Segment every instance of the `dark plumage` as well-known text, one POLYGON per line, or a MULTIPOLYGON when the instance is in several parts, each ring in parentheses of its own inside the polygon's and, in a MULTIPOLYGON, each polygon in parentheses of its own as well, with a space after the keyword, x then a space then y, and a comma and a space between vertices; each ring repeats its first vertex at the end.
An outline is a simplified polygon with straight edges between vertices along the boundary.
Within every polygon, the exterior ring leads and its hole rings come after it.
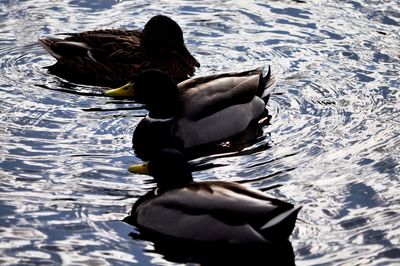
POLYGON ((157 184, 156 189, 139 198, 132 208, 131 215, 124 220, 146 231, 156 232, 161 235, 178 239, 205 242, 215 242, 235 244, 252 244, 287 240, 294 228, 298 212, 301 208, 296 208, 291 204, 270 197, 261 192, 236 183, 219 181, 194 182, 187 162, 182 153, 172 149, 163 149, 152 158, 148 164, 143 165, 131 166, 129 171, 139 173, 147 173, 153 176, 157 184))
POLYGON ((133 147, 138 156, 145 159, 152 153, 164 147, 174 147, 182 149, 190 149, 231 137, 246 130, 250 123, 265 116, 265 107, 275 83, 275 79, 270 70, 264 76, 262 67, 251 71, 225 73, 200 77, 187 80, 176 85, 166 74, 156 70, 150 70, 143 73, 138 77, 134 86, 135 99, 146 104, 149 111, 149 115, 138 124, 133 135, 133 147))
POLYGON ((38 40, 51 55, 57 59, 57 63, 49 67, 50 72, 75 82, 111 86, 119 86, 135 78, 142 70, 154 68, 163 70, 177 81, 182 81, 193 75, 196 67, 201 66, 198 62, 190 53, 185 46, 181 29, 177 23, 168 17, 161 15, 157 15, 149 20, 142 31, 136 30, 123 30, 111 29, 90 31, 79 33, 67 33, 68 37, 64 39, 46 37, 38 40))

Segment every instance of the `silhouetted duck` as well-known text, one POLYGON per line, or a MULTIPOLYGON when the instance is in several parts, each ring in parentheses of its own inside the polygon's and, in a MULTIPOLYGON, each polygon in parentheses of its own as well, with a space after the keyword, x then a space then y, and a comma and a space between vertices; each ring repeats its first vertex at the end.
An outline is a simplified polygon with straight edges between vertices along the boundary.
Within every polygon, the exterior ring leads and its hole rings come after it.
POLYGON ((155 232, 163 236, 171 237, 175 239, 236 244, 266 243, 287 240, 293 230, 300 207, 296 208, 291 204, 270 197, 261 192, 236 183, 219 181, 194 182, 192 176, 189 165, 183 154, 173 149, 164 149, 158 152, 147 164, 130 166, 129 171, 136 173, 147 173, 153 176, 157 184, 157 188, 139 198, 133 207, 130 215, 124 220, 147 232, 155 232))
POLYGON ((148 70, 139 75, 134 86, 135 100, 146 104, 149 111, 148 115, 140 121, 134 132, 132 141, 136 154, 143 159, 148 158, 150 154, 164 147, 175 147, 181 149, 188 149, 222 140, 244 131, 251 122, 266 117, 265 107, 271 91, 275 84, 275 78, 269 67, 266 74, 261 67, 250 71, 225 73, 193 78, 177 84, 167 75, 159 70, 148 70))
POLYGON ((176 22, 167 16, 158 15, 151 18, 144 27, 143 31, 137 30, 124 30, 110 29, 90 31, 79 33, 67 33, 68 37, 64 39, 46 37, 38 40, 51 55, 57 59, 57 63, 49 67, 50 72, 75 82, 108 86, 120 86, 135 78, 142 70, 155 68, 163 70, 178 82, 186 79, 194 74, 195 68, 200 66, 197 60, 190 54, 185 45, 181 28, 176 22))

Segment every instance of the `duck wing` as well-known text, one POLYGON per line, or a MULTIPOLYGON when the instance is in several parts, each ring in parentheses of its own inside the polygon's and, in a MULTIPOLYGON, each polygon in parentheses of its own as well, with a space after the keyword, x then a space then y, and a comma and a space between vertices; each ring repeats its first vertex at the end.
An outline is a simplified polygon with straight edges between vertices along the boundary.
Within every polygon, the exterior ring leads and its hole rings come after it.
POLYGON ((129 30, 107 29, 99 30, 89 31, 78 33, 62 33, 62 35, 69 35, 63 40, 67 41, 78 42, 82 42, 93 48, 97 48, 107 44, 115 43, 114 44, 130 43, 134 45, 139 45, 141 40, 142 36, 141 32, 137 30, 129 30))
POLYGON ((132 76, 136 74, 148 61, 146 57, 140 48, 140 44, 141 32, 133 30, 131 31, 113 30, 99 30, 80 33, 68 34, 69 35, 66 39, 48 38, 39 39, 39 43, 54 57, 58 60, 56 64, 48 68, 53 73, 71 80, 87 80, 88 83, 100 83, 121 84, 125 82, 132 76))
MULTIPOLYGON (((279 209, 278 213, 293 207, 293 205, 268 196, 261 192, 233 182, 214 181, 210 182, 194 182, 178 192, 180 194, 171 195, 171 200, 176 200, 178 203, 180 199, 184 199, 180 204, 180 206, 201 211, 205 211, 214 212, 214 215, 221 214, 232 216, 242 214, 253 220, 262 217, 262 220, 267 219, 269 217, 274 217, 274 213, 279 209)), ((242 222, 242 217, 238 217, 238 223, 242 222)))
POLYGON ((176 119, 176 122, 173 129, 173 136, 182 140, 183 146, 185 148, 190 148, 219 141, 236 135, 246 130, 249 126, 251 122, 261 118, 265 115, 265 104, 261 98, 257 97, 253 97, 251 101, 247 103, 232 105, 197 120, 192 120, 189 118, 184 116, 176 119))
POLYGON ((106 59, 109 62, 136 64, 142 61, 143 65, 141 70, 154 68, 159 69, 167 73, 179 82, 193 75, 195 71, 195 67, 200 67, 199 63, 195 60, 185 48, 180 50, 154 51, 146 54, 141 48, 142 32, 137 30, 122 30, 110 29, 108 30, 99 30, 73 34, 69 34, 68 40, 76 42, 83 42, 92 47, 91 52, 96 60, 106 59))
POLYGON ((256 96, 263 98, 269 95, 275 82, 275 77, 271 74, 270 67, 267 75, 263 76, 263 68, 259 68, 248 71, 240 72, 234 72, 211 75, 192 79, 179 83, 177 87, 181 90, 182 116, 191 120, 198 120, 207 116, 211 115, 231 106, 250 102, 256 96))
POLYGON ((145 60, 144 54, 141 50, 141 32, 134 30, 127 31, 119 30, 99 30, 97 31, 93 31, 75 34, 65 39, 69 41, 82 42, 90 46, 90 56, 97 61, 104 62, 108 64, 116 63, 121 64, 136 64, 145 60))
POLYGON ((194 183, 184 188, 171 190, 164 193, 158 197, 144 203, 136 209, 137 219, 138 225, 168 235, 181 238, 203 241, 221 241, 233 243, 240 243, 263 242, 267 241, 258 230, 259 225, 263 225, 274 217, 287 210, 293 208, 293 205, 268 197, 261 193, 244 187, 239 185, 222 182, 208 182, 203 183, 194 183))
POLYGON ((100 30, 96 31, 91 31, 79 33, 62 33, 69 36, 64 39, 48 37, 40 39, 38 40, 46 50, 53 56, 58 59, 63 57, 78 56, 90 56, 87 52, 91 51, 102 50, 108 55, 106 57, 103 53, 100 58, 108 58, 110 55, 117 54, 119 50, 123 50, 130 46, 134 46, 137 47, 140 43, 141 33, 137 31, 109 30, 100 30))

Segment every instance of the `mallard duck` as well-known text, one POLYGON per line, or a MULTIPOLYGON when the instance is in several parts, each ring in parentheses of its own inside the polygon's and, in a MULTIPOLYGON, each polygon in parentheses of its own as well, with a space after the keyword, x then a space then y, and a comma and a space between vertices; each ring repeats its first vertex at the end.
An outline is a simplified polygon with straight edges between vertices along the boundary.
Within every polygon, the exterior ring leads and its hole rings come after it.
POLYGON ((64 39, 45 37, 38 41, 51 55, 57 59, 57 63, 49 67, 50 72, 76 82, 109 86, 120 86, 133 79, 144 69, 154 68, 163 70, 177 81, 182 81, 193 75, 196 67, 201 66, 187 49, 184 43, 182 31, 179 25, 168 16, 158 15, 151 18, 144 27, 143 31, 135 30, 123 30, 111 29, 90 31, 79 33, 67 33, 68 37, 64 39))
POLYGON ((168 75, 158 70, 149 70, 144 72, 137 77, 134 87, 135 100, 146 104, 149 111, 148 115, 140 121, 134 132, 132 141, 136 154, 143 159, 163 147, 170 146, 182 149, 190 149, 226 139, 246 130, 251 122, 263 118, 267 115, 265 107, 275 83, 275 78, 269 66, 267 74, 263 72, 263 68, 259 68, 248 71, 224 73, 194 78, 182 82, 177 85, 168 75))
POLYGON ((235 244, 266 243, 276 241, 287 240, 293 230, 300 207, 295 207, 291 204, 268 196, 261 192, 237 183, 220 181, 214 181, 194 182, 192 176, 190 166, 182 153, 174 149, 163 149, 158 152, 148 163, 130 166, 128 170, 134 173, 149 174, 153 176, 157 184, 157 188, 140 197, 134 205, 130 214, 125 221, 136 226, 140 229, 147 230, 177 239, 207 242, 217 242, 235 244))

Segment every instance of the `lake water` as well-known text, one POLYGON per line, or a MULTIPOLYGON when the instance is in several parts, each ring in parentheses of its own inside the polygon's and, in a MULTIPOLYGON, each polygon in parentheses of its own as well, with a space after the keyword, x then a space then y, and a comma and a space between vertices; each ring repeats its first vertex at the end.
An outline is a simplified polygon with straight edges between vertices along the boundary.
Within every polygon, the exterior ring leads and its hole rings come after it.
POLYGON ((119 101, 94 95, 100 88, 69 83, 48 73, 42 68, 56 61, 37 44, 38 37, 60 33, 105 28, 141 28, 152 15, 161 14, 169 15, 181 25, 188 48, 202 65, 196 75, 271 65, 279 80, 268 106, 272 119, 270 125, 263 128, 263 138, 248 148, 248 152, 239 155, 203 157, 198 162, 225 166, 207 168, 194 173, 195 180, 222 180, 243 181, 256 188, 283 185, 268 192, 278 198, 303 206, 295 229, 290 239, 297 265, 400 265, 400 155, 400 1, 319 1, 315 0, 297 1, 149 1, 124 1, 42 0, 4 1, 0 2, 0 256, 0 264, 11 265, 73 264, 94 265, 174 265, 155 250, 152 243, 130 237, 137 229, 122 222, 136 199, 152 187, 151 178, 129 174, 126 169, 130 163, 140 162, 131 149, 131 135, 137 123, 147 113, 140 105, 130 101, 119 101))

